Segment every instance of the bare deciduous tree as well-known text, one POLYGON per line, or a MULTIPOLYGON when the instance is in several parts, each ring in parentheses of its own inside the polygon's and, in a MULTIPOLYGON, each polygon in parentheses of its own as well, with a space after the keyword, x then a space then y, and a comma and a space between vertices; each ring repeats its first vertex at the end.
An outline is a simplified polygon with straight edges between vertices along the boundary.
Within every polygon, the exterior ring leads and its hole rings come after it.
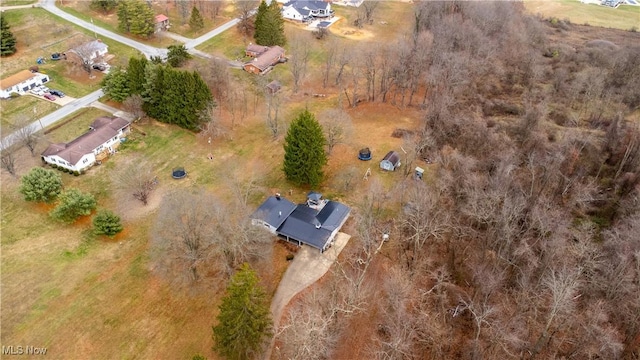
POLYGON ((15 148, 13 145, 8 142, 7 138, 2 138, 0 141, 0 163, 1 167, 7 171, 7 172, 13 176, 16 176, 16 170, 15 166, 16 161, 15 148))
POLYGON ((295 35, 290 41, 290 52, 291 56, 288 62, 288 66, 293 77, 293 92, 297 94, 301 82, 306 75, 307 71, 307 66, 311 52, 309 40, 300 35, 295 35))
POLYGON ((236 11, 240 20, 237 25, 238 29, 243 36, 248 37, 252 36, 255 29, 253 16, 253 10, 258 7, 258 2, 253 0, 234 1, 236 7, 236 11))
POLYGON ((325 136, 327 148, 327 153, 330 154, 335 146, 351 136, 353 129, 351 118, 344 110, 335 108, 337 109, 328 109, 319 114, 318 118, 323 130, 325 136))
POLYGON ((215 226, 221 219, 224 210, 213 196, 206 193, 202 188, 193 192, 186 190, 179 190, 163 198, 151 237, 150 246, 151 256, 155 269, 170 279, 171 282, 182 284, 192 284, 199 281, 203 275, 214 269, 215 250, 214 245, 221 241, 222 235, 215 226))
POLYGON ((17 129, 14 133, 18 141, 24 145, 30 152, 32 156, 35 156, 35 149, 37 145, 40 138, 38 130, 38 125, 30 123, 30 119, 26 116, 22 116, 16 123, 17 129))
POLYGON ((134 162, 127 166, 115 172, 113 176, 113 182, 116 188, 120 190, 125 196, 131 196, 145 205, 147 205, 151 194, 157 185, 157 177, 151 165, 147 162, 142 161, 138 163, 134 162))
POLYGON ((133 115, 134 119, 138 120, 143 119, 146 115, 142 107, 144 101, 140 95, 137 94, 127 97, 123 103, 123 107, 125 111, 133 115))
POLYGON ((267 104, 267 115, 265 120, 268 128, 271 133, 273 138, 276 139, 283 131, 284 125, 283 120, 280 115, 280 109, 282 105, 283 101, 283 96, 282 92, 271 92, 265 90, 265 96, 267 104))
POLYGON ((200 126, 200 135, 206 137, 210 139, 225 136, 228 134, 228 131, 222 122, 220 118, 219 112, 217 106, 214 102, 210 102, 202 112, 201 116, 203 120, 202 124, 200 126))

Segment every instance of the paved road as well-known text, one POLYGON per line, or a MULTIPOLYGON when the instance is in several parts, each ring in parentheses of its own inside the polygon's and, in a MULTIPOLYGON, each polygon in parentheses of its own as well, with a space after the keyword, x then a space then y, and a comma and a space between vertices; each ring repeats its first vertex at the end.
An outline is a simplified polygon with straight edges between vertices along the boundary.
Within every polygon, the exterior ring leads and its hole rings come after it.
POLYGON ((39 7, 39 5, 38 3, 34 3, 34 4, 21 5, 7 6, 0 6, 0 12, 2 12, 6 10, 18 9, 29 8, 39 7))
MULTIPOLYGON (((86 107, 97 100, 104 95, 103 91, 100 89, 89 94, 81 98, 75 100, 53 112, 39 119, 28 126, 34 130, 39 131, 53 124, 63 118, 84 107, 86 107)), ((3 139, 0 149, 13 145, 17 140, 14 132, 3 139)))
POLYGON ((187 49, 192 49, 210 39, 216 36, 238 24, 240 20, 239 18, 235 18, 205 34, 195 39, 190 40, 184 43, 187 49))
POLYGON ((165 58, 168 50, 147 45, 128 38, 105 29, 101 28, 83 20, 61 10, 55 5, 55 0, 42 0, 40 5, 44 9, 59 17, 84 28, 92 31, 103 36, 114 40, 134 48, 140 51, 148 58, 152 56, 158 56, 165 58))

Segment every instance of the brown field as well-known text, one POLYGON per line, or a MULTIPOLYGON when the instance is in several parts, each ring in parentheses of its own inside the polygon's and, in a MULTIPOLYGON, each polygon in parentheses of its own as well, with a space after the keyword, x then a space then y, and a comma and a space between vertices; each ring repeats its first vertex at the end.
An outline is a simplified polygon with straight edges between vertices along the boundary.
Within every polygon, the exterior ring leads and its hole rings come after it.
POLYGON ((526 10, 533 14, 539 14, 544 17, 554 17, 558 19, 567 19, 576 24, 587 25, 625 30, 629 30, 635 27, 637 31, 640 26, 640 6, 621 6, 617 8, 582 3, 578 0, 564 0, 548 1, 528 0, 524 2, 526 10))

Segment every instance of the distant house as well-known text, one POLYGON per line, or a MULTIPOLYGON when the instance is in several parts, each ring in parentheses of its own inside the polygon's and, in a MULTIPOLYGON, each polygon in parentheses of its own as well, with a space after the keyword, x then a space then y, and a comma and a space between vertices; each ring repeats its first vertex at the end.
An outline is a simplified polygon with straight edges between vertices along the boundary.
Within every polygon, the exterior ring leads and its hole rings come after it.
POLYGON ((247 62, 243 65, 243 69, 248 72, 256 74, 263 74, 267 72, 275 65, 280 62, 286 62, 285 51, 282 47, 278 46, 269 47, 250 44, 245 51, 246 55, 254 57, 251 61, 247 62))
POLYGON ((169 19, 166 15, 162 14, 160 14, 155 16, 155 28, 154 32, 166 31, 170 28, 170 24, 169 19))
POLYGON ((398 168, 401 164, 400 160, 400 156, 397 152, 393 151, 389 151, 385 156, 380 163, 380 168, 384 170, 391 171, 393 171, 398 168))
POLYGON ((91 64, 96 62, 102 59, 108 52, 108 46, 100 40, 92 40, 94 41, 87 42, 73 48, 66 53, 68 60, 74 62, 87 63, 91 64), (78 58, 74 59, 74 56, 78 58))
POLYGON ((98 161, 103 159, 113 153, 120 143, 120 139, 129 132, 130 121, 120 118, 100 117, 93 122, 86 133, 68 143, 51 144, 42 154, 42 160, 49 164, 60 166, 73 171, 82 171, 92 166, 98 161))
POLYGON ((251 216, 252 224, 263 227, 278 236, 299 245, 305 244, 324 252, 332 245, 336 235, 349 217, 350 208, 343 204, 321 198, 321 194, 311 192, 308 196, 307 203, 296 205, 278 194, 267 199, 251 216))
POLYGON ((333 16, 334 12, 331 8, 330 2, 315 0, 291 0, 283 5, 282 10, 282 15, 284 19, 302 22, 306 22, 316 18, 329 18, 333 16))
POLYGON ((28 70, 23 70, 15 74, 0 80, 0 98, 10 98, 12 92, 23 95, 35 87, 51 80, 48 75, 36 72, 32 72, 28 70))

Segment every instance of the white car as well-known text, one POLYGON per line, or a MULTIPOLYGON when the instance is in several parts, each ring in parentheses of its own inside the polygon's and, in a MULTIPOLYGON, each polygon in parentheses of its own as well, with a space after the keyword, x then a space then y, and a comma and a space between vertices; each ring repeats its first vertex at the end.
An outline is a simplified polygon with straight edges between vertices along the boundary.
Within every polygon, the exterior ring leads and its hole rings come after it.
POLYGON ((44 92, 49 92, 50 89, 47 87, 43 85, 39 85, 38 88, 39 88, 44 92))
POLYGON ((43 96, 45 92, 41 89, 36 87, 36 88, 31 89, 30 92, 35 95, 39 96, 43 96))

